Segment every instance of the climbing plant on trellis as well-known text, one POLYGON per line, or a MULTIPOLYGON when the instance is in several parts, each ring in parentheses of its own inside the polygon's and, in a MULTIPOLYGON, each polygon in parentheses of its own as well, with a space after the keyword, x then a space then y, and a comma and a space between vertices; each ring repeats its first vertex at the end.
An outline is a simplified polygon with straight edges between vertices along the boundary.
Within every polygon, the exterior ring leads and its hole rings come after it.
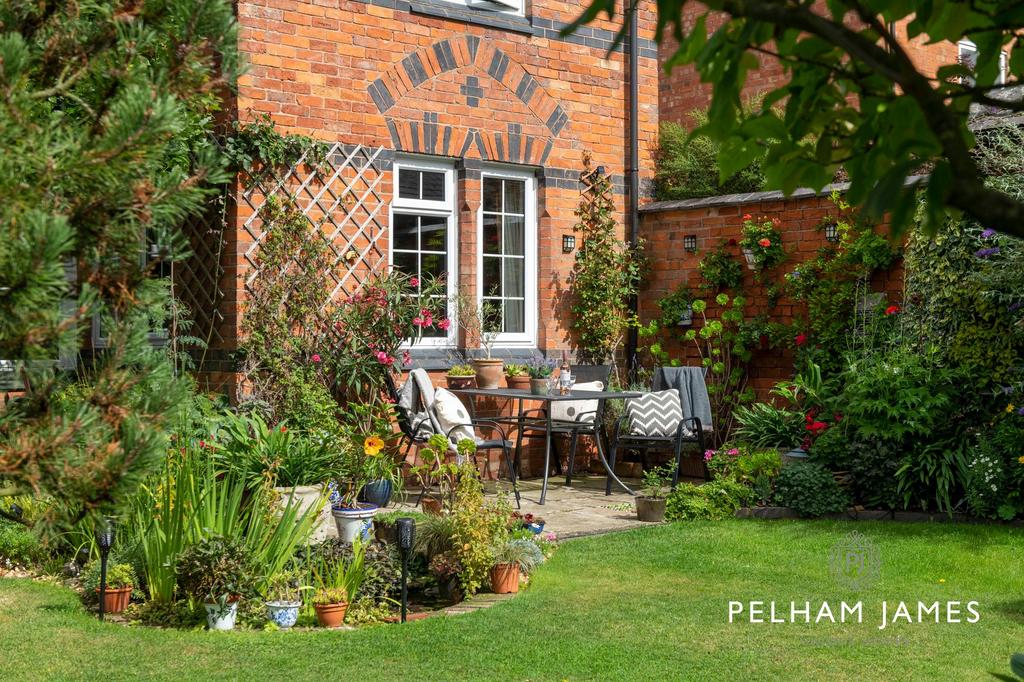
POLYGON ((243 225, 244 232, 252 240, 243 255, 249 268, 244 282, 247 291, 261 274, 257 254, 265 234, 262 217, 268 196, 292 203, 311 223, 314 232, 328 247, 331 266, 326 275, 332 290, 326 300, 338 300, 353 294, 363 282, 387 270, 387 236, 388 206, 385 183, 390 161, 384 149, 353 145, 333 144, 320 159, 313 159, 313 151, 307 151, 293 164, 285 170, 269 167, 243 172, 241 200, 250 212, 243 225))

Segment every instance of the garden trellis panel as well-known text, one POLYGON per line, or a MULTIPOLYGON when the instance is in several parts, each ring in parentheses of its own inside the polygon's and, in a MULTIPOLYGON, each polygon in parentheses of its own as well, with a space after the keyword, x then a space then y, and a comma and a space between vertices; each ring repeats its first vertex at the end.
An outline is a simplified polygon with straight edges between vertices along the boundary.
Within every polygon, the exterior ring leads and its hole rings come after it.
POLYGON ((260 275, 257 258, 260 245, 266 234, 263 228, 262 210, 270 196, 283 201, 292 201, 314 228, 314 233, 327 243, 333 267, 328 274, 332 286, 330 300, 337 301, 352 295, 367 280, 386 272, 388 264, 387 232, 388 228, 388 172, 391 166, 390 154, 386 149, 334 143, 320 159, 314 159, 315 151, 307 151, 286 170, 267 168, 243 174, 241 199, 251 212, 243 224, 243 230, 251 241, 243 255, 249 270, 244 280, 247 293, 260 275))

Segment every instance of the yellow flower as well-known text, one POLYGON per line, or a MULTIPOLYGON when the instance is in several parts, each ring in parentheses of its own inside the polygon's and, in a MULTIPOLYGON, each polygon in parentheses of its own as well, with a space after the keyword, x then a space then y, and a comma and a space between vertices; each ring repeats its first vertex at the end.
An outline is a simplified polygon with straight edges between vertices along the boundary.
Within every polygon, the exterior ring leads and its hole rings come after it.
POLYGON ((376 436, 369 436, 364 441, 364 453, 369 456, 377 456, 384 447, 384 441, 380 438, 376 436))
POLYGON ((1018 462, 1021 464, 1024 464, 1024 456, 1022 456, 1018 458, 1018 462))
POLYGON ((938 583, 944 583, 946 582, 945 579, 939 579, 938 583))
POLYGON ((1011 403, 1006 406, 1005 411, 1007 414, 1012 413, 1016 406, 1011 403))

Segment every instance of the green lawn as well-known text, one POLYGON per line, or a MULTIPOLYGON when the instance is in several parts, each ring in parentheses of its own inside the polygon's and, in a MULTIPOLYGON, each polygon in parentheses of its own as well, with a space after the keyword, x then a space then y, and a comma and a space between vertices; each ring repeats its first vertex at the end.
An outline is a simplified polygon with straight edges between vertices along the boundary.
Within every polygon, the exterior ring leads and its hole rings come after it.
POLYGON ((1007 674, 1010 653, 1024 649, 1024 576, 1020 570, 1023 530, 997 527, 858 523, 733 521, 729 522, 676 524, 566 543, 537 575, 530 589, 515 599, 475 614, 346 632, 206 633, 103 626, 85 614, 69 590, 25 581, 0 580, 0 679, 50 679, 199 678, 563 680, 602 679, 986 679, 1007 674), (864 602, 863 624, 728 624, 728 601, 773 600, 788 607, 790 600, 819 602, 864 602), (881 576, 871 588, 856 593, 841 587, 828 569, 830 548, 854 529, 871 538, 881 558, 881 576), (897 624, 878 631, 880 602, 978 600, 981 619, 977 624, 897 624))

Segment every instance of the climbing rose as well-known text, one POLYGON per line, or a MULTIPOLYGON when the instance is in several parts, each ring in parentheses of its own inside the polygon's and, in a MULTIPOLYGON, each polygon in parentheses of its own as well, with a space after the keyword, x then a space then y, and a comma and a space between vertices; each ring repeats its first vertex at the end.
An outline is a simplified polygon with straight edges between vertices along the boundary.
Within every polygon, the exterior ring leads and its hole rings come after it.
POLYGON ((807 340, 807 334, 801 333, 795 337, 794 341, 797 346, 802 346, 807 340))
POLYGON ((321 356, 318 354, 313 354, 311 360, 315 363, 320 363, 321 361, 321 356))
POLYGON ((899 313, 901 310, 900 306, 896 305, 892 305, 887 307, 884 314, 888 316, 899 313))
POLYGON ((751 214, 744 214, 743 219, 746 220, 751 220, 752 218, 751 214))
POLYGON ((761 247, 767 248, 771 246, 771 242, 770 239, 766 238, 762 238, 758 243, 761 247))
POLYGON ((728 245, 731 246, 736 246, 738 241, 734 238, 730 238, 728 241, 728 245))

